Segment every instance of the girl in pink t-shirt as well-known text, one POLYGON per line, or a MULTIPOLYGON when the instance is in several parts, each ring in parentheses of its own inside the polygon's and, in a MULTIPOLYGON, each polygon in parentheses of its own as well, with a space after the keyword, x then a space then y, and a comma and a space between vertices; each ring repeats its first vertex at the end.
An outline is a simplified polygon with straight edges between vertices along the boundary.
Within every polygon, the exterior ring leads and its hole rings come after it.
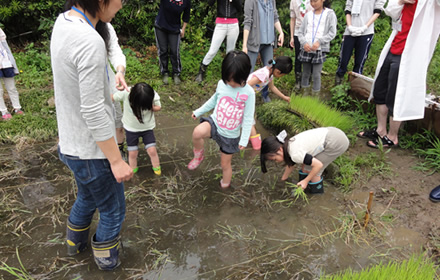
MULTIPOLYGON (((289 103, 291 98, 285 95, 274 85, 273 78, 279 78, 291 72, 293 67, 292 58, 285 56, 280 56, 274 60, 270 60, 268 65, 257 70, 249 75, 247 82, 250 86, 254 88, 255 92, 258 93, 267 85, 269 85, 269 89, 279 97, 289 103)), ((266 102, 269 102, 271 98, 267 98, 266 102)))
MULTIPOLYGON (((286 102, 290 102, 290 97, 285 95, 274 85, 273 78, 279 78, 291 72, 293 67, 293 63, 291 58, 286 56, 280 56, 274 60, 270 60, 268 65, 257 70, 249 75, 247 82, 255 91, 257 93, 261 92, 263 88, 265 88, 268 84, 270 90, 286 102)), ((261 139, 260 134, 257 134, 254 121, 251 132, 250 141, 254 150, 259 150, 261 146, 261 139)), ((270 102, 270 98, 268 96, 265 100, 265 102, 270 102)))

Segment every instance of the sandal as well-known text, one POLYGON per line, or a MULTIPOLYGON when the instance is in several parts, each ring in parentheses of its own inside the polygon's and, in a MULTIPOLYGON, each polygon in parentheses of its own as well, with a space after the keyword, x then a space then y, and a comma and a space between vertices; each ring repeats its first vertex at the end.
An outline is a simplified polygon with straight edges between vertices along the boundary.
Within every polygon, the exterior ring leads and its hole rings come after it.
POLYGON ((393 141, 391 141, 386 135, 383 137, 378 137, 378 139, 374 139, 370 141, 367 142, 367 146, 378 149, 379 147, 379 142, 380 140, 384 148, 390 148, 396 145, 395 144, 393 141))
POLYGON ((356 135, 357 137, 366 139, 377 140, 378 137, 380 137, 375 128, 374 128, 370 130, 364 130, 360 132, 356 135))

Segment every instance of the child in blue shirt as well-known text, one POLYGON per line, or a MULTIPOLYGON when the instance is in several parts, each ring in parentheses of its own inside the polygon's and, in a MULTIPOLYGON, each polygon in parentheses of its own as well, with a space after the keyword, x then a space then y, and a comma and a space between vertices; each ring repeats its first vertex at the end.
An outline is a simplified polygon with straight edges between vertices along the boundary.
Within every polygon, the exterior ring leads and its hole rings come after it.
POLYGON ((188 165, 189 170, 195 170, 200 164, 204 158, 204 138, 211 138, 216 141, 220 148, 221 154, 221 165, 223 173, 223 177, 219 184, 223 188, 229 188, 232 177, 232 169, 231 165, 232 155, 247 147, 252 126, 255 107, 255 92, 246 82, 251 68, 250 59, 243 51, 231 51, 226 56, 222 63, 222 80, 219 81, 215 94, 204 104, 198 109, 193 112, 192 117, 195 119, 214 108, 213 112, 208 118, 202 117, 198 126, 194 129, 192 137, 194 148, 194 157, 188 165))

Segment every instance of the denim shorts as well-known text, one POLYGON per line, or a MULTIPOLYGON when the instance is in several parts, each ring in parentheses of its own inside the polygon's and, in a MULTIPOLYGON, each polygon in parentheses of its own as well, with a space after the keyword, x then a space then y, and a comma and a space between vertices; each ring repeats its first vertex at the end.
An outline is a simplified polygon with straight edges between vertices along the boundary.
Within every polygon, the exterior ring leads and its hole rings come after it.
POLYGON ((14 68, 12 67, 8 68, 0 69, 0 78, 11 78, 15 76, 14 68))
POLYGON ((239 146, 239 144, 240 138, 228 138, 223 136, 218 133, 217 128, 212 118, 210 117, 207 118, 203 117, 200 119, 200 123, 206 122, 210 123, 211 127, 211 138, 216 141, 216 142, 219 146, 222 153, 228 154, 232 154, 236 153, 240 151, 239 146))
POLYGON ((155 136, 153 130, 149 130, 136 132, 132 132, 127 130, 125 130, 126 134, 127 150, 130 151, 134 151, 138 150, 139 137, 142 137, 145 148, 146 149, 150 148, 151 147, 156 146, 156 141, 155 136))

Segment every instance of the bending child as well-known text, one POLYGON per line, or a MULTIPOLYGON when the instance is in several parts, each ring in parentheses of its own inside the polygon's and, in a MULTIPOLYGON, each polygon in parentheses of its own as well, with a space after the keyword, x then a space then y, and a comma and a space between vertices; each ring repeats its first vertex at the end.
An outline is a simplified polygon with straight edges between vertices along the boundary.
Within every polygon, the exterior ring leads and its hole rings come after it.
POLYGON ((302 63, 303 67, 301 82, 301 87, 306 88, 310 87, 310 77, 312 74, 313 82, 313 93, 319 93, 321 86, 321 70, 326 59, 326 55, 330 50, 330 41, 334 39, 336 35, 337 22, 337 18, 334 11, 329 8, 329 0, 317 0, 310 2, 313 10, 308 12, 305 16, 299 32, 298 37, 301 47, 299 59, 302 63))
POLYGON ((282 93, 274 84, 273 79, 282 77, 287 74, 291 72, 293 67, 292 58, 285 56, 281 56, 273 60, 269 60, 267 66, 261 68, 250 74, 247 83, 253 88, 256 93, 260 92, 268 85, 270 90, 282 99, 290 103, 290 98, 282 93))
POLYGON ((249 57, 243 51, 232 51, 227 54, 222 63, 222 80, 219 81, 215 94, 204 104, 198 109, 193 112, 192 117, 195 121, 200 116, 214 108, 213 113, 208 117, 202 117, 198 126, 194 129, 192 137, 194 148, 194 157, 188 165, 189 170, 195 170, 204 159, 204 139, 211 138, 216 141, 220 148, 221 154, 221 166, 223 173, 223 177, 220 182, 221 188, 227 188, 231 185, 232 173, 231 161, 233 154, 245 149, 248 143, 252 125, 255 107, 255 94, 253 90, 246 82, 251 69, 251 65, 249 57))
POLYGON ((116 92, 112 97, 114 101, 123 101, 123 107, 124 105, 122 121, 126 136, 129 164, 135 174, 138 171, 137 162, 139 137, 142 137, 145 148, 151 160, 153 172, 157 175, 161 175, 161 168, 156 146, 156 141, 153 130, 156 127, 154 113, 161 109, 160 97, 153 89, 151 86, 145 83, 137 83, 129 92, 125 91, 116 92))
POLYGON ((268 160, 287 164, 281 180, 287 180, 293 170, 295 163, 301 163, 302 166, 299 172, 299 180, 298 185, 311 193, 324 193, 322 173, 327 166, 348 149, 349 141, 344 132, 337 128, 333 127, 323 127, 305 131, 298 134, 285 141, 287 134, 284 130, 277 137, 271 136, 263 140, 260 154, 261 168, 263 173, 267 173, 266 162, 268 160))
MULTIPOLYGON (((279 97, 289 103, 291 98, 285 95, 274 85, 273 78, 279 78, 291 72, 293 68, 293 63, 291 58, 286 56, 281 56, 273 60, 269 60, 268 65, 259 69, 249 75, 247 82, 254 89, 256 94, 262 91, 266 86, 279 97)), ((254 150, 259 150, 261 147, 261 139, 260 134, 257 134, 254 120, 251 132, 250 141, 254 150)), ((267 96, 265 100, 270 102, 270 98, 267 96)))

